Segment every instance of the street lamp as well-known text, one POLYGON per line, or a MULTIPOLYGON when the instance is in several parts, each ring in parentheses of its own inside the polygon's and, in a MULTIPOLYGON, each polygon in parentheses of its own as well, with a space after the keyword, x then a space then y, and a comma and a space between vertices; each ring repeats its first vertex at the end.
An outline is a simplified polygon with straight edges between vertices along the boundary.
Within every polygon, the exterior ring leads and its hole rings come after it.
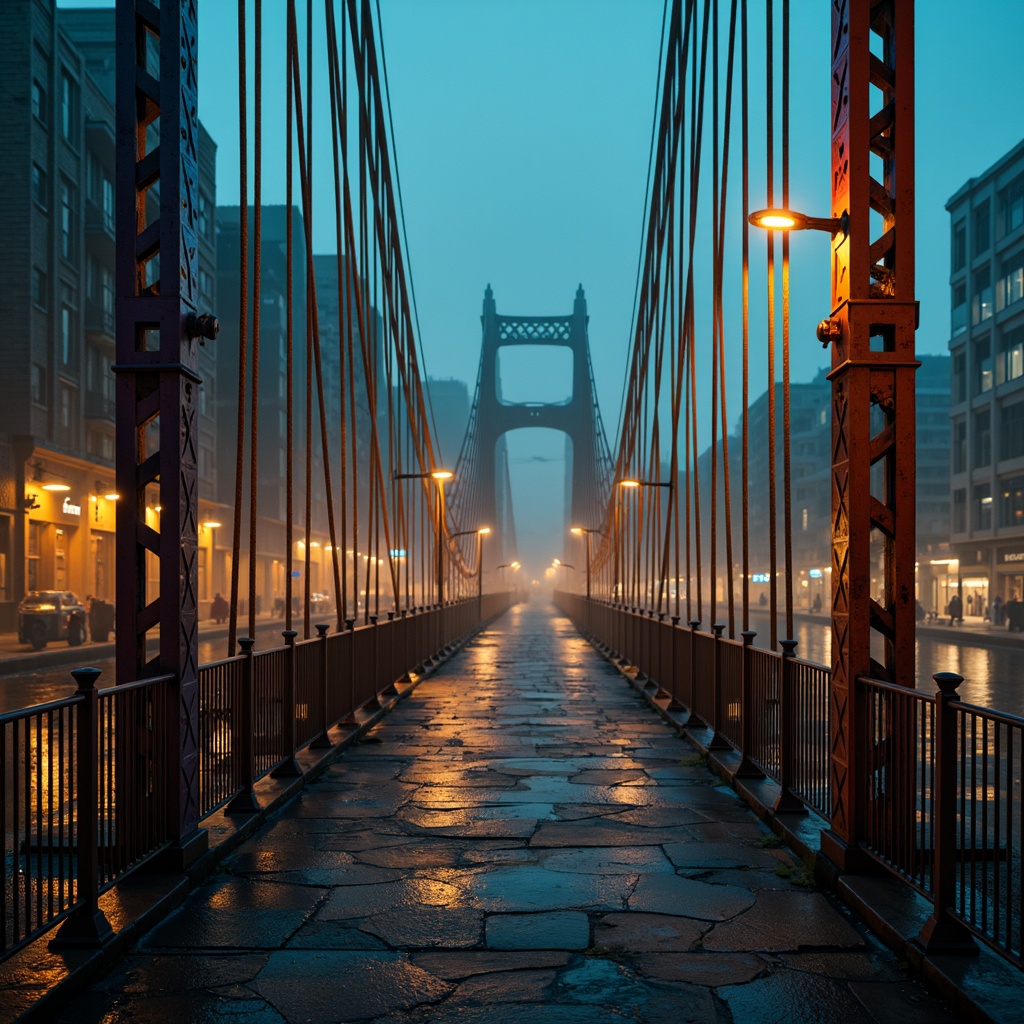
POLYGON ((581 536, 585 539, 586 547, 586 598, 589 600, 591 596, 591 547, 590 534, 602 532, 593 528, 587 528, 579 526, 571 527, 570 532, 576 536, 581 536))
MULTIPOLYGON (((613 532, 614 562, 613 601, 620 585, 620 503, 617 490, 614 505, 613 532)), ((670 489, 674 486, 671 481, 659 481, 643 480, 635 478, 625 478, 617 481, 617 487, 623 490, 638 490, 644 488, 666 487, 670 489)))
POLYGON ((483 537, 491 533, 491 527, 484 526, 473 530, 460 531, 450 534, 451 539, 463 536, 475 534, 477 538, 477 586, 478 608, 478 618, 482 607, 482 581, 483 577, 482 566, 483 537))
POLYGON ((444 571, 442 533, 444 524, 444 483, 454 477, 454 472, 441 468, 436 468, 430 471, 417 473, 393 473, 393 480, 420 479, 433 479, 438 484, 438 494, 436 524, 436 563, 438 604, 443 605, 444 571))
POLYGON ((841 232, 846 236, 849 232, 849 216, 846 211, 840 217, 820 218, 811 217, 796 211, 776 208, 753 211, 748 217, 748 222, 753 226, 768 230, 817 230, 826 231, 834 236, 841 232))
POLYGON ((510 568, 514 571, 518 571, 521 565, 518 561, 513 561, 509 563, 503 563, 495 567, 499 573, 506 568, 510 568))

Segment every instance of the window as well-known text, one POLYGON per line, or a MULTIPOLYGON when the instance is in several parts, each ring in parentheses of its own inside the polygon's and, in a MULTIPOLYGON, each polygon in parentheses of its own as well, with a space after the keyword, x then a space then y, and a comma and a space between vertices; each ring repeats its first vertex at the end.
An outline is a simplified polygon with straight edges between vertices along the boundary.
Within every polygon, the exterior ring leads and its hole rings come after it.
POLYGON ((47 372, 46 367, 38 364, 33 364, 31 371, 31 397, 33 402, 42 406, 47 406, 47 372))
POLYGON ((966 221, 962 219, 953 225, 951 257, 951 268, 953 272, 963 269, 966 263, 966 221))
POLYGON ((200 191, 198 197, 197 222, 197 227, 200 237, 206 239, 210 237, 211 224, 209 199, 204 192, 200 191))
POLYGON ((987 265, 976 272, 973 279, 972 318, 972 324, 977 324, 993 316, 993 300, 991 276, 991 270, 987 265))
POLYGON ((961 403, 966 401, 966 354, 963 350, 953 354, 951 362, 952 370, 952 379, 951 398, 954 403, 961 403))
POLYGON ((1001 428, 999 434, 1000 441, 999 450, 999 457, 1005 460, 1024 456, 1024 402, 1019 402, 1002 408, 1000 418, 1001 428))
POLYGON ((984 338, 976 342, 974 349, 975 375, 975 382, 974 395, 980 394, 989 391, 993 386, 993 372, 990 338, 984 338))
POLYGON ((66 179, 62 178, 60 184, 60 254, 65 259, 70 260, 74 258, 75 239, 74 234, 74 212, 75 208, 74 195, 74 187, 66 179))
POLYGON ((961 282, 952 286, 952 305, 951 332, 954 336, 966 330, 967 326, 967 313, 966 282, 961 282))
POLYGON ((973 240, 972 255, 976 257, 989 249, 991 241, 990 234, 990 203, 987 199, 976 207, 973 213, 973 240))
POLYGON ((61 338, 61 362, 64 367, 73 367, 77 361, 77 310, 73 288, 63 283, 60 289, 61 297, 60 320, 61 338))
POLYGON ((31 96, 32 112, 34 117, 40 122, 45 125, 47 122, 47 96, 45 87, 37 80, 33 80, 31 96))
POLYGON ((953 533, 962 533, 966 532, 966 489, 959 489, 954 491, 953 496, 953 533))
POLYGON ((1007 234, 1024 224, 1024 173, 1015 179, 1000 194, 1000 220, 1001 234, 1007 234))
POLYGON ((962 419, 952 423, 953 443, 953 473, 961 473, 967 470, 967 458, 966 421, 962 419))
POLYGON ((996 310, 999 311, 1021 300, 1024 295, 1024 252, 1015 254, 1001 263, 1000 276, 996 284, 996 310))
POLYGON ((48 209, 48 177, 44 169, 37 164, 32 165, 31 185, 32 197, 37 206, 44 210, 48 209))
POLYGON ((973 453, 973 466, 985 466, 991 464, 991 409, 983 409, 974 414, 973 453))
POLYGON ((992 496, 990 483, 975 485, 973 489, 973 516, 974 528, 978 530, 990 530, 992 526, 992 496))
POLYGON ((77 142, 77 84, 67 70, 62 69, 60 87, 60 125, 61 133, 66 140, 73 144, 77 142))
POLYGON ((45 271, 37 267, 33 267, 32 278, 32 301, 42 309, 46 309, 48 305, 48 276, 45 271))
POLYGON ((1024 326, 1015 330, 1005 332, 1000 339, 1000 350, 996 368, 996 385, 1017 379, 1024 375, 1024 326))
POLYGON ((1000 482, 999 527, 1024 527, 1024 476, 1016 476, 1000 482))

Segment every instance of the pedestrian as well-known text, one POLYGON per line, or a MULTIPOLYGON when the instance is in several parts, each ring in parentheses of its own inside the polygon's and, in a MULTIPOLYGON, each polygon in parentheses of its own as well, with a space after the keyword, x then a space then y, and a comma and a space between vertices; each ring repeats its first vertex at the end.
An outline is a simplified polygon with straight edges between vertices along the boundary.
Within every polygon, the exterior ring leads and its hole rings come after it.
POLYGON ((1003 618, 1003 604, 1001 596, 998 593, 993 600, 992 605, 992 623, 997 626, 1002 624, 1003 618))
POLYGON ((948 604, 947 611, 950 617, 949 626, 955 625, 957 621, 962 621, 962 602, 959 594, 954 593, 948 604))
POLYGON ((218 591, 211 605, 211 615, 218 624, 222 624, 227 618, 229 611, 229 607, 227 602, 218 591))

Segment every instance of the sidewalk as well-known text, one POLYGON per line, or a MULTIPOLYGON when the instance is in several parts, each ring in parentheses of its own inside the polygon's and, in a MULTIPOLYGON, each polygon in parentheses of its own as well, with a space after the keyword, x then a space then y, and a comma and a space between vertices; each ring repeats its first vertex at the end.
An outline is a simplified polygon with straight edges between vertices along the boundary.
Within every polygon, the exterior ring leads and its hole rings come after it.
POLYGON ((563 619, 542 608, 519 605, 417 688, 385 721, 273 818, 178 909, 150 931, 126 959, 58 1018, 60 1023, 201 1020, 471 1024, 595 1024, 760 1021, 825 1024, 940 1024, 958 1019, 902 972, 900 964, 831 897, 811 883, 803 867, 737 797, 563 619))

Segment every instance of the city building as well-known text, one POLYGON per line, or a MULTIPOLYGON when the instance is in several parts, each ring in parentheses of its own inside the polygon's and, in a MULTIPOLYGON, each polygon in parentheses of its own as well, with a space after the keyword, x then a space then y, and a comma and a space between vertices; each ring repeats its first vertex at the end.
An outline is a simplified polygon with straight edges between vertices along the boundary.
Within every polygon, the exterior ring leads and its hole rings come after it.
POLYGON ((952 491, 951 548, 939 590, 942 610, 955 590, 960 589, 965 614, 977 614, 998 596, 1003 601, 1024 595, 1024 290, 1024 140, 982 174, 968 181, 947 202, 951 226, 950 288, 951 292, 950 350, 952 390, 950 410, 951 484, 952 491))
MULTIPOLYGON (((4 0, 0 14, 5 43, 0 62, 0 124, 6 155, 0 169, 0 231, 4 240, 0 309, 8 326, 0 359, 6 389, 0 420, 0 629, 14 628, 17 603, 31 589, 67 589, 113 602, 115 598, 114 528, 118 496, 115 492, 114 305, 115 220, 114 10, 58 10, 52 0, 4 0)), ((215 147, 205 131, 200 132, 200 200, 211 214, 215 197, 215 147)), ((209 220, 209 244, 200 255, 204 307, 216 310, 212 224, 209 220)), ((212 451, 213 416, 201 415, 203 442, 212 451)), ((200 371, 212 389, 213 358, 203 356, 200 371)), ((216 468, 211 461, 200 470, 211 480, 216 468)))

